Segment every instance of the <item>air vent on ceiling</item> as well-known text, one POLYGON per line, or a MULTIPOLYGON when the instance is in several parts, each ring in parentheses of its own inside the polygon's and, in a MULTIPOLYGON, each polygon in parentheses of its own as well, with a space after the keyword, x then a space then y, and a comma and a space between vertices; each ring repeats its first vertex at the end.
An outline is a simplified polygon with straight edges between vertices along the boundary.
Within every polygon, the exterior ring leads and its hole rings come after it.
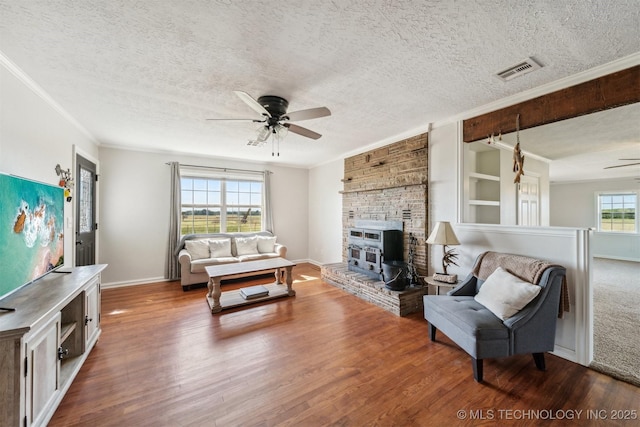
POLYGON ((539 64, 532 58, 528 58, 523 61, 503 71, 496 74, 498 78, 504 81, 508 81, 512 79, 523 75, 536 70, 543 66, 539 64))

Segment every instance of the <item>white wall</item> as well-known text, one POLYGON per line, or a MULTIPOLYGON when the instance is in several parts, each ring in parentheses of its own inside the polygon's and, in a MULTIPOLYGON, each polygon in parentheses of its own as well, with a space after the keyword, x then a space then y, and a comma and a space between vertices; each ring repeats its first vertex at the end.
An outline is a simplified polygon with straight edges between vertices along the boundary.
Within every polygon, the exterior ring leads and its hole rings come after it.
MULTIPOLYGON (((59 179, 55 172, 55 167, 57 163, 64 169, 74 169, 73 149, 74 145, 89 155, 97 157, 97 144, 83 131, 65 117, 65 112, 58 106, 48 100, 46 94, 19 70, 6 63, 5 57, 0 57, 0 122, 0 172, 16 175, 56 185, 59 179)), ((65 203, 65 267, 72 267, 72 255, 74 250, 73 203, 65 203)))
POLYGON ((309 211, 308 223, 309 233, 309 257, 312 262, 319 265, 323 264, 341 262, 342 258, 342 196, 339 192, 344 188, 341 180, 344 176, 344 160, 340 159, 314 168, 309 171, 309 195, 308 199, 309 211))
MULTIPOLYGON (((588 181, 576 183, 555 183, 551 185, 551 226, 592 228, 597 229, 597 210, 596 193, 611 191, 640 191, 640 183, 632 179, 619 179, 615 180, 588 181)), ((592 247, 593 256, 607 258, 635 261, 640 262, 640 234, 608 233, 595 232, 593 236, 592 247)))
MULTIPOLYGON (((439 221, 448 221, 455 226, 458 216, 458 202, 459 194, 457 185, 458 163, 458 123, 451 123, 434 127, 429 135, 429 185, 428 194, 429 224, 427 228, 427 235, 431 231, 433 224, 439 221)), ((435 272, 433 267, 440 265, 442 257, 442 248, 434 245, 428 250, 430 267, 429 271, 430 275, 435 272)), ((466 275, 466 271, 452 265, 448 273, 466 275)))
POLYGON ((260 171, 266 169, 272 170, 271 183, 274 217, 274 229, 279 241, 288 247, 287 258, 296 261, 308 259, 308 171, 304 169, 289 168, 264 164, 233 162, 226 160, 125 150, 100 147, 101 170, 100 175, 100 204, 101 208, 99 261, 111 265, 103 274, 103 280, 107 286, 126 283, 142 283, 163 279, 166 253, 168 243, 170 170, 166 162, 175 161, 185 164, 246 169, 260 171))

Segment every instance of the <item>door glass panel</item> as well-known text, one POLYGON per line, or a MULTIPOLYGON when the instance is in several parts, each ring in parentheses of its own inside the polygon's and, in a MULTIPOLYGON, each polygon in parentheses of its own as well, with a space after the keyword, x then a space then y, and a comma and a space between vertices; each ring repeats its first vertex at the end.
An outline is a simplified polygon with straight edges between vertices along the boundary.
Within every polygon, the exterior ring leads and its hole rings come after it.
POLYGON ((93 192, 93 175, 91 171, 81 168, 80 171, 80 176, 78 200, 80 207, 79 211, 80 215, 79 220, 79 232, 84 233, 91 232, 93 228, 92 222, 93 216, 93 202, 92 198, 93 192))

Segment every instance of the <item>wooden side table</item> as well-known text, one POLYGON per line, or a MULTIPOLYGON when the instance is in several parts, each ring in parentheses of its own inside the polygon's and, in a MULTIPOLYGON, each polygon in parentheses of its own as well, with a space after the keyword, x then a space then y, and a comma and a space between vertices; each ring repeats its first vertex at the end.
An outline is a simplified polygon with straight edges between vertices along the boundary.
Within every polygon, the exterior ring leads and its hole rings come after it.
POLYGON ((460 282, 460 280, 454 283, 450 283, 442 282, 434 280, 432 276, 424 276, 422 278, 427 285, 435 286, 436 288, 436 295, 440 295, 440 287, 443 287, 452 289, 457 286, 460 282))

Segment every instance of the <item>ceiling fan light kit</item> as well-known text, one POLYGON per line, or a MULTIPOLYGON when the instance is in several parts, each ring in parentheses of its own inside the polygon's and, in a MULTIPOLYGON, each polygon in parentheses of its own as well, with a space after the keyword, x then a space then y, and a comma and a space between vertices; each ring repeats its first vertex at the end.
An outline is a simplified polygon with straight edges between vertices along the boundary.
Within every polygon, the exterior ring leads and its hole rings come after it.
POLYGON ((319 139, 322 135, 308 129, 289 122, 313 119, 332 115, 330 111, 327 107, 320 107, 287 113, 287 109, 289 104, 287 100, 281 97, 273 95, 260 96, 256 101, 252 96, 245 92, 241 91, 233 91, 237 96, 250 107, 261 115, 262 119, 207 119, 210 120, 243 120, 261 123, 257 130, 255 139, 249 141, 247 145, 256 146, 262 146, 272 135, 272 157, 274 154, 274 144, 277 144, 277 152, 279 157, 279 146, 280 140, 284 138, 289 131, 311 139, 319 139))

